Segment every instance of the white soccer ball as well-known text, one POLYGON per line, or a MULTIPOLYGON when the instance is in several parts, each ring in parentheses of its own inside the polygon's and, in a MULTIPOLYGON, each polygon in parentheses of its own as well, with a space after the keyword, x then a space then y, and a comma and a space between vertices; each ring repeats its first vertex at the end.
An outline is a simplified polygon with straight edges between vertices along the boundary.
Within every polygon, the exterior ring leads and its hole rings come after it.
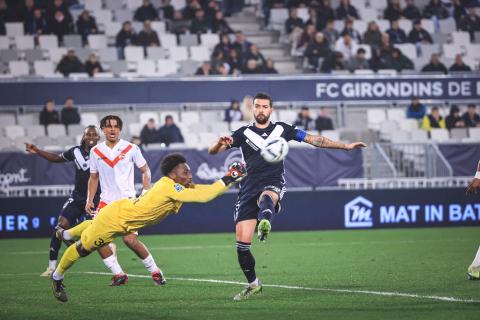
POLYGON ((261 152, 262 157, 269 163, 277 163, 283 160, 287 155, 289 150, 289 146, 287 142, 284 138, 280 137, 276 137, 274 138, 267 138, 265 141, 264 147, 261 152))

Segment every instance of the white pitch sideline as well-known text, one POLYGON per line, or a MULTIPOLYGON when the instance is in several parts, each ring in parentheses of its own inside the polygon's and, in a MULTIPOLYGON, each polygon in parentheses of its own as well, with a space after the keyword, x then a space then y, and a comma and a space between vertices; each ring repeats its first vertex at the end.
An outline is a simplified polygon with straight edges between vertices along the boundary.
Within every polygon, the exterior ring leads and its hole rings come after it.
MULTIPOLYGON (((315 291, 327 292, 342 293, 360 294, 395 297, 401 297, 417 299, 432 300, 449 302, 468 303, 472 303, 479 304, 480 300, 470 299, 464 299, 455 297, 451 297, 428 295, 422 295, 411 293, 393 292, 375 291, 365 290, 345 289, 323 288, 308 287, 274 284, 263 284, 264 287, 267 287, 296 290, 315 291)), ((219 283, 220 284, 246 285, 246 283, 241 282, 224 280, 206 279, 175 277, 166 277, 167 280, 187 281, 194 282, 219 283)), ((151 275, 142 275, 128 274, 129 277, 136 278, 146 278, 150 279, 151 275)), ((111 276, 111 273, 101 272, 84 272, 82 273, 96 275, 107 275, 111 276)))

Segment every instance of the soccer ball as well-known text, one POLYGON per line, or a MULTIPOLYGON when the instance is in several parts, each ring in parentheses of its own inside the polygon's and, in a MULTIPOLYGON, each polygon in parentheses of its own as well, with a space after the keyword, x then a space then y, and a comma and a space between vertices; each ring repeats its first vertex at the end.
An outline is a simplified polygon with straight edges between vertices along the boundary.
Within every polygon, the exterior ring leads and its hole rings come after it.
POLYGON ((289 150, 289 146, 287 142, 284 138, 280 137, 276 137, 274 138, 268 138, 265 140, 265 144, 261 152, 261 156, 269 163, 277 163, 282 161, 287 155, 289 150))

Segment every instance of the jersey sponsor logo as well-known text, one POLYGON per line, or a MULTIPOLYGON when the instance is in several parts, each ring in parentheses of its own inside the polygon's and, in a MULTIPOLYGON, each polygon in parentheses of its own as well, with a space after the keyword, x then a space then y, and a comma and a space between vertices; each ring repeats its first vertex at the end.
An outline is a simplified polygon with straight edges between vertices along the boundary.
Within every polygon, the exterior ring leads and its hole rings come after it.
POLYGON ((368 228, 373 227, 373 223, 372 212, 373 203, 367 199, 361 196, 358 196, 344 206, 344 224, 346 228, 368 228))
POLYGON ((177 183, 177 184, 174 185, 174 187, 177 192, 181 192, 183 190, 183 186, 177 183))
POLYGON ((128 145, 117 157, 112 160, 111 160, 107 157, 97 148, 94 149, 94 151, 100 158, 102 160, 109 166, 112 168, 114 168, 117 163, 121 160, 125 158, 126 154, 132 149, 132 145, 128 145))

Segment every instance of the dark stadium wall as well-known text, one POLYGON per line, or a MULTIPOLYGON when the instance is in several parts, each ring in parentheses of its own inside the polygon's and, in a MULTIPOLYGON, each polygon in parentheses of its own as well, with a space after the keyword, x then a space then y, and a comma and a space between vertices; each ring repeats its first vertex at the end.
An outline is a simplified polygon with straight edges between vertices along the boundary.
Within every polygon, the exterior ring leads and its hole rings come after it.
POLYGON ((120 80, 100 80, 62 81, 17 82, 3 81, 0 86, 0 106, 33 105, 43 105, 49 98, 61 101, 68 97, 73 97, 77 104, 81 105, 160 103, 190 103, 229 102, 233 99, 239 99, 247 95, 253 95, 259 91, 265 91, 271 94, 275 101, 303 101, 332 102, 349 101, 357 103, 363 101, 410 101, 413 95, 423 100, 441 101, 466 100, 472 101, 480 98, 479 85, 480 75, 475 74, 463 75, 426 75, 404 76, 339 76, 335 77, 306 75, 302 76, 250 77, 229 78, 227 82, 224 78, 189 78, 154 80, 139 79, 130 81, 120 80))
MULTIPOLYGON (((282 211, 275 219, 273 225, 274 231, 348 229, 432 227, 469 226, 480 226, 480 201, 478 196, 465 196, 464 189, 445 189, 342 191, 287 192, 282 203, 282 211)), ((50 235, 56 223, 56 217, 66 198, 33 198, 27 199, 13 198, 11 199, 2 199, 0 211, 0 239, 28 237, 46 237, 50 235)), ((208 233, 213 232, 234 232, 233 211, 236 195, 230 192, 207 204, 185 204, 178 215, 172 215, 158 225, 144 229, 141 234, 208 233)))

